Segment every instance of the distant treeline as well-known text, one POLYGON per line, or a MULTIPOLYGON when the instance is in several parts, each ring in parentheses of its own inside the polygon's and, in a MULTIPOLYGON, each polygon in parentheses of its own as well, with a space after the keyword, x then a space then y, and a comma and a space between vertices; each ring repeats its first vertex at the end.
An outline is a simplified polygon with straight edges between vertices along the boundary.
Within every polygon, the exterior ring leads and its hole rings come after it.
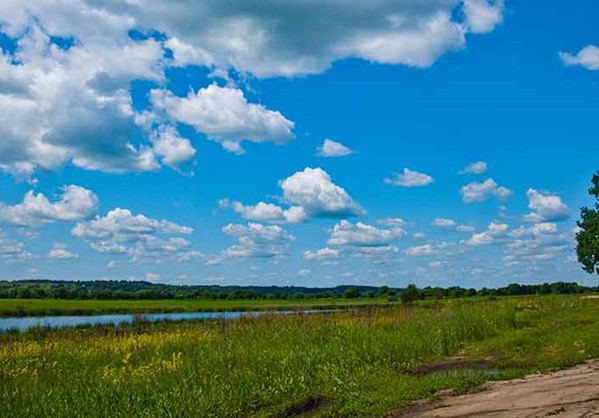
MULTIPOLYGON (((288 287, 272 286, 265 287, 257 286, 187 286, 158 284, 142 281, 0 281, 0 298, 71 299, 137 299, 141 300, 154 299, 232 299, 236 300, 267 299, 351 298, 383 298, 396 299, 405 289, 400 288, 361 286, 339 286, 331 288, 288 287)), ((511 284, 505 287, 495 289, 483 288, 478 290, 473 288, 468 289, 456 286, 447 288, 433 287, 418 288, 410 286, 411 299, 460 298, 476 296, 507 296, 541 294, 573 294, 599 292, 599 287, 587 287, 576 283, 557 282, 534 285, 511 284)))

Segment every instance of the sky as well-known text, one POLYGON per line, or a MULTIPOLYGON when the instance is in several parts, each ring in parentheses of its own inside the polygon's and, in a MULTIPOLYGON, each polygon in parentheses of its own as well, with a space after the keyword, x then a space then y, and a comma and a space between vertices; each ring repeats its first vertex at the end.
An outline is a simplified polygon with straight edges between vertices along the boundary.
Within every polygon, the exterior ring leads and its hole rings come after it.
POLYGON ((0 279, 139 280, 173 284, 334 286, 339 284, 495 287, 513 283, 567 281, 596 285, 597 278, 582 272, 574 255, 576 222, 580 206, 593 204, 587 192, 592 174, 599 169, 599 31, 599 5, 585 0, 536 2, 524 0, 418 0, 344 1, 224 0, 149 2, 134 0, 3 0, 0 4, 0 279))

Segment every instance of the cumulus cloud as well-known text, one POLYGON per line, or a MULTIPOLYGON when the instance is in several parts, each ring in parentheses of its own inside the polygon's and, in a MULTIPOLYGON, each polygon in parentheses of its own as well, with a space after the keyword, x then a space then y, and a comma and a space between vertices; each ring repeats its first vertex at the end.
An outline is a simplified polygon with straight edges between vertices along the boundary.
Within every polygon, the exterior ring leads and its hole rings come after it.
POLYGON ((328 261, 339 258, 340 254, 340 250, 326 247, 315 251, 308 250, 304 252, 303 257, 304 259, 312 261, 312 260, 319 261, 328 261))
POLYGON ((222 230, 226 234, 237 238, 238 242, 224 251, 222 255, 223 258, 269 258, 278 257, 286 254, 288 246, 296 238, 281 227, 277 225, 271 225, 269 226, 256 223, 248 223, 247 225, 235 224, 228 224, 222 230))
POLYGON ((298 223, 306 220, 307 216, 302 206, 293 206, 287 209, 281 207, 270 203, 260 202, 255 205, 243 205, 241 202, 233 201, 232 202, 227 199, 222 199, 219 203, 220 208, 231 208, 242 216, 243 219, 253 221, 275 223, 298 223))
POLYGON ((472 182, 462 187, 460 191, 463 201, 467 203, 478 202, 486 200, 492 195, 498 199, 504 199, 508 197, 512 194, 512 191, 505 187, 499 185, 491 178, 489 178, 483 182, 472 182))
POLYGON ((478 233, 474 233, 464 244, 471 246, 476 246, 494 244, 499 242, 506 237, 509 226, 503 223, 491 222, 485 231, 478 233))
POLYGON ((175 63, 179 65, 194 64, 222 68, 234 67, 237 71, 251 73, 259 77, 290 76, 319 73, 327 69, 334 61, 346 58, 358 58, 381 63, 428 67, 445 52, 464 47, 466 32, 482 33, 490 31, 500 18, 501 9, 498 3, 491 5, 481 1, 469 1, 470 7, 464 3, 466 22, 459 21, 454 12, 462 2, 455 0, 436 0, 416 4, 401 2, 374 2, 366 5, 362 2, 324 3, 312 1, 290 3, 279 0, 269 0, 261 7, 249 7, 242 1, 223 2, 212 0, 202 2, 202 7, 182 2, 169 6, 157 3, 145 4, 121 0, 93 4, 105 12, 130 17, 133 25, 142 28, 154 28, 168 37, 167 45, 173 51, 175 63))
POLYGON ((322 145, 319 146, 317 150, 317 155, 323 157, 341 157, 350 155, 354 152, 351 149, 340 143, 329 139, 325 139, 322 145))
POLYGON ((158 233, 167 234, 191 234, 193 229, 186 226, 181 226, 175 223, 164 220, 157 220, 149 218, 142 214, 137 215, 133 215, 131 211, 127 209, 116 208, 110 211, 103 217, 97 216, 93 220, 78 223, 72 230, 73 235, 80 238, 97 239, 116 238, 121 241, 128 241, 133 240, 138 236, 158 233))
POLYGON ((214 83, 209 86, 198 90, 197 93, 191 92, 185 97, 178 97, 166 90, 152 90, 151 99, 155 109, 165 112, 172 120, 192 126, 195 130, 206 135, 208 139, 218 142, 228 151, 240 154, 244 152, 241 146, 241 141, 285 143, 294 138, 293 131, 294 123, 284 117, 280 112, 270 110, 261 105, 248 102, 241 90, 228 87, 220 87, 214 83))
POLYGON ((170 221, 153 219, 141 214, 135 215, 128 209, 117 208, 110 211, 104 216, 97 216, 92 220, 78 223, 71 231, 73 236, 85 240, 93 250, 108 254, 123 254, 131 256, 131 262, 162 262, 166 260, 181 262, 201 258, 201 254, 194 250, 191 242, 184 238, 171 235, 189 235, 194 231, 191 227, 179 225, 170 221))
POLYGON ((437 218, 432 221, 431 225, 440 228, 452 228, 456 226, 456 221, 455 221, 451 219, 441 218, 437 218))
POLYGON ((524 217, 525 219, 531 222, 540 222, 563 221, 569 217, 569 208, 561 199, 558 195, 538 191, 532 188, 527 191, 528 202, 529 200, 528 207, 533 211, 524 217))
POLYGON ((538 236, 544 234, 552 233, 556 233, 558 229, 557 224, 549 222, 544 222, 542 223, 537 223, 532 226, 528 228, 521 226, 519 228, 515 229, 510 232, 510 236, 516 238, 520 238, 531 235, 538 236))
POLYGON ((560 232, 556 223, 549 222, 535 223, 530 227, 521 226, 511 231, 510 236, 514 239, 507 244, 504 253, 503 261, 508 265, 517 265, 521 263, 527 264, 554 259, 559 254, 565 255, 570 252, 574 244, 571 232, 560 232))
MULTIPOLYGON (((36 167, 53 170, 69 162, 81 168, 116 172, 156 170, 158 166, 149 142, 133 146, 131 137, 132 101, 128 89, 131 81, 137 79, 159 81, 163 78, 161 70, 162 48, 155 40, 131 41, 125 29, 113 31, 115 38, 96 36, 84 32, 90 28, 70 28, 68 22, 49 22, 45 19, 51 16, 60 19, 50 5, 40 2, 19 2, 7 1, 0 6, 0 16, 9 19, 0 25, 7 35, 16 38, 16 49, 14 53, 0 52, 0 168, 10 172, 19 171, 19 167, 27 167, 31 172, 36 167), (56 36, 77 39, 69 48, 59 47, 56 36), (23 20, 19 21, 19 13, 23 13, 23 20)), ((101 28, 108 29, 102 17, 97 13, 89 18, 101 28)), ((113 24, 126 24, 126 19, 114 17, 113 24)), ((66 14, 76 19, 76 12, 66 14)), ((67 4, 56 4, 58 9, 67 4)))
POLYGON ((55 243, 52 249, 47 253, 47 257, 51 259, 64 260, 73 259, 78 258, 78 254, 72 253, 74 252, 69 251, 67 245, 63 243, 55 243))
POLYGON ((345 250, 349 255, 355 258, 359 258, 372 260, 376 264, 382 264, 391 261, 398 252, 399 251, 397 247, 393 245, 382 245, 380 246, 354 246, 346 247, 345 250))
POLYGON ((410 187, 417 187, 426 186, 430 184, 434 181, 433 177, 427 174, 411 170, 408 168, 404 168, 403 173, 395 173, 393 177, 384 179, 385 183, 390 184, 395 186, 410 187))
POLYGON ((196 151, 189 140, 180 136, 176 129, 171 126, 165 126, 158 130, 154 135, 152 140, 155 155, 160 158, 162 163, 175 169, 178 169, 181 165, 193 160, 196 154, 196 151))
POLYGON ((377 220, 377 224, 382 225, 393 228, 394 229, 401 229, 407 226, 408 224, 404 219, 400 218, 388 218, 384 219, 377 220))
POLYGON ((405 252, 406 255, 411 257, 424 256, 432 255, 437 253, 437 249, 431 244, 426 244, 418 246, 413 246, 406 249, 405 252))
POLYGON ((486 172, 488 168, 488 166, 486 162, 482 161, 477 161, 468 165, 458 173, 461 174, 482 174, 486 172))
POLYGON ((496 26, 502 23, 503 20, 504 0, 464 0, 463 8, 466 19, 466 25, 469 30, 474 33, 488 33, 494 30, 496 26))
POLYGON ((32 173, 38 167, 53 170, 70 163, 86 169, 114 172, 156 171, 164 164, 178 169, 180 164, 191 161, 195 154, 192 144, 173 130, 162 131, 178 122, 188 124, 233 152, 242 153, 241 141, 284 143, 293 138, 293 123, 278 112, 250 103, 238 88, 211 85, 182 98, 162 89, 154 90, 148 115, 155 119, 151 123, 134 107, 130 89, 131 83, 140 80, 166 86, 166 72, 169 68, 191 65, 205 66, 226 79, 229 71, 261 77, 296 76, 323 72, 335 61, 347 58, 357 58, 380 63, 427 67, 448 51, 464 48, 466 33, 487 32, 502 17, 499 1, 489 5, 479 0, 435 0, 420 4, 401 2, 376 2, 366 5, 362 2, 326 3, 312 1, 291 3, 280 0, 269 0, 260 7, 248 7, 244 1, 203 1, 201 7, 192 2, 142 3, 123 0, 60 0, 52 2, 32 0, 4 0, 0 5, 0 30, 15 46, 0 52, 0 169, 15 174, 32 173), (463 3, 465 21, 456 13, 463 3))
POLYGON ((331 176, 320 168, 306 168, 302 171, 297 172, 280 182, 280 186, 283 191, 283 199, 290 204, 303 207, 305 212, 310 216, 316 217, 335 218, 365 215, 366 211, 356 202, 352 198, 344 189, 332 182, 331 176))
POLYGON ((20 264, 24 263, 33 258, 33 256, 27 249, 24 243, 16 241, 10 238, 0 229, 0 259, 6 264, 20 264))
POLYGON ((259 202, 254 205, 245 205, 240 202, 222 199, 218 202, 221 209, 230 208, 241 215, 243 219, 260 222, 277 223, 297 223, 305 221, 311 217, 334 218, 343 218, 351 216, 361 216, 367 212, 341 187, 333 183, 329 175, 320 168, 306 168, 279 182, 283 195, 281 200, 290 205, 287 209, 271 203, 259 202))
POLYGON ((359 222, 354 224, 345 220, 342 220, 332 228, 330 236, 327 242, 329 245, 342 246, 373 247, 382 246, 386 246, 399 237, 405 235, 405 231, 400 228, 388 229, 380 229, 373 226, 359 222))
POLYGON ((36 194, 32 191, 27 192, 23 198, 23 202, 15 205, 7 205, 0 202, 0 222, 9 225, 33 227, 58 221, 76 221, 90 217, 97 210, 98 200, 97 196, 91 191, 82 187, 73 185, 63 187, 60 191, 58 199, 52 203, 46 196, 41 193, 36 194))
POLYGON ((560 57, 564 64, 568 66, 577 65, 581 66, 589 70, 594 71, 599 70, 599 48, 594 45, 588 45, 575 54, 572 54, 564 52, 559 53, 560 57))

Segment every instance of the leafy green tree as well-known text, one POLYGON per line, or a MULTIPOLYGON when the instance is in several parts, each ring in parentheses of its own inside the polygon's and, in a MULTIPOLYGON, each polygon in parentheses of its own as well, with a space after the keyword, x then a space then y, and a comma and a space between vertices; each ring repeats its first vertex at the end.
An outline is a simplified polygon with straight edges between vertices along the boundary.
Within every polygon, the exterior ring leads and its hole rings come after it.
POLYGON ((404 304, 410 304, 415 301, 421 299, 421 293, 418 289, 414 284, 409 284, 404 291, 400 294, 401 302, 404 304))
POLYGON ((390 290, 390 288, 388 286, 384 285, 385 286, 381 286, 378 290, 378 294, 381 296, 384 296, 388 294, 390 290))
POLYGON ((360 296, 360 294, 357 288, 353 287, 348 287, 343 293, 343 297, 346 298, 356 298, 360 296))
POLYGON ((580 229, 576 235, 577 243, 576 252, 577 250, 578 261, 582 264, 583 270, 591 274, 595 273, 599 274, 599 171, 593 175, 592 182, 593 186, 588 191, 590 195, 595 197, 595 208, 581 207, 581 220, 576 223, 580 229))

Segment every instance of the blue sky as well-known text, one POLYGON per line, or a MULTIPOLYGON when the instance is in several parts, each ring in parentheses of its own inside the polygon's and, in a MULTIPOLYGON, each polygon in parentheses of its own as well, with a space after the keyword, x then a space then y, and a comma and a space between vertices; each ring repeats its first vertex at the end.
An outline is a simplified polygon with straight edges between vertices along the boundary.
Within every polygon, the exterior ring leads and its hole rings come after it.
POLYGON ((360 2, 206 1, 194 6, 182 1, 140 7, 128 1, 59 0, 44 2, 7 0, 0 5, 0 279, 139 279, 172 283, 330 286, 339 284, 500 286, 515 281, 528 283, 560 280, 594 283, 577 265, 573 248, 578 207, 592 203, 586 192, 593 172, 599 168, 597 138, 599 39, 596 28, 599 6, 583 1, 534 3, 529 1, 439 0, 428 2, 360 2))

